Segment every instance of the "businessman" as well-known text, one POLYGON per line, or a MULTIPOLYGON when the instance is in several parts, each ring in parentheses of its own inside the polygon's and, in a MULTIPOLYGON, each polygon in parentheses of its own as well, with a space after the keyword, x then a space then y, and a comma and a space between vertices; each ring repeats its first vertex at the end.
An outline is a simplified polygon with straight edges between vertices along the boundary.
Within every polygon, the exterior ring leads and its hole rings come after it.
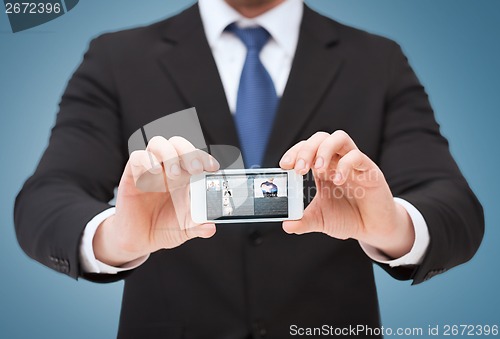
POLYGON ((273 183, 274 179, 272 177, 261 184, 260 187, 262 192, 265 197, 277 196, 278 191, 278 187, 273 183))
POLYGON ((119 338, 288 338, 291 326, 316 327, 326 324, 341 328, 362 324, 375 329, 380 323, 372 263, 378 264, 396 279, 412 279, 415 285, 470 259, 481 242, 484 225, 482 208, 451 157, 424 91, 398 45, 390 40, 348 27, 312 11, 299 0, 201 0, 186 11, 150 26, 104 35, 92 41, 83 61, 67 85, 49 144, 33 176, 25 184, 16 201, 15 220, 18 239, 26 253, 43 264, 72 277, 107 283, 125 278, 119 338), (221 160, 197 149, 184 136, 153 136, 145 149, 128 154, 127 141, 132 132, 162 116, 195 106, 205 138, 209 145, 232 145, 241 149, 245 166, 280 167, 305 175, 305 188, 307 204, 302 220, 279 223, 230 225, 196 224, 191 220, 188 204, 174 210, 173 199, 187 200, 187 189, 180 189, 192 173, 217 170, 221 160), (141 190, 138 184, 163 186, 163 193, 141 190), (116 207, 107 204, 118 185, 116 207))

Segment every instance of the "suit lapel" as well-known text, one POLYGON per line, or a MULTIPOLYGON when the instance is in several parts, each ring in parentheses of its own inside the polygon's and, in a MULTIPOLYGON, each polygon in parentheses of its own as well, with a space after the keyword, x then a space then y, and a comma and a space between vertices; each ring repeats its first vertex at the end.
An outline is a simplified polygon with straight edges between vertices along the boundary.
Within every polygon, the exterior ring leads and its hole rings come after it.
POLYGON ((335 46, 338 39, 337 27, 329 20, 316 13, 305 6, 299 36, 297 48, 288 81, 279 106, 264 161, 264 166, 275 166, 283 154, 296 140, 301 131, 312 117, 323 96, 334 80, 341 67, 342 60, 335 46))
POLYGON ((181 98, 185 101, 187 107, 195 106, 196 108, 207 144, 233 145, 239 147, 235 126, 228 106, 223 87, 215 62, 206 38, 199 12, 198 6, 194 5, 179 15, 167 21, 162 29, 164 42, 159 60, 163 69, 175 85, 181 98))

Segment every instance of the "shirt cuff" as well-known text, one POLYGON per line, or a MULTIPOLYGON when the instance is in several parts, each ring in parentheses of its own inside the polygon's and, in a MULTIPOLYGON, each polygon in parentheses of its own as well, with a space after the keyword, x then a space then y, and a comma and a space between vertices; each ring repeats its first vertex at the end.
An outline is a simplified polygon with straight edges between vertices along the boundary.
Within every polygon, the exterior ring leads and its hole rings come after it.
POLYGON ((397 259, 391 259, 376 248, 367 244, 360 242, 359 243, 364 252, 373 260, 379 263, 387 264, 391 267, 394 267, 406 265, 418 265, 422 262, 430 242, 430 237, 426 221, 422 215, 412 204, 405 200, 400 198, 394 198, 394 201, 403 207, 408 212, 413 224, 415 232, 415 240, 410 252, 397 259))
POLYGON ((93 239, 97 229, 102 222, 109 217, 115 214, 115 206, 100 213, 87 223, 83 233, 79 251, 81 267, 84 272, 87 273, 116 274, 116 273, 136 268, 144 263, 149 257, 149 255, 141 257, 118 267, 108 265, 96 259, 93 248, 93 239))

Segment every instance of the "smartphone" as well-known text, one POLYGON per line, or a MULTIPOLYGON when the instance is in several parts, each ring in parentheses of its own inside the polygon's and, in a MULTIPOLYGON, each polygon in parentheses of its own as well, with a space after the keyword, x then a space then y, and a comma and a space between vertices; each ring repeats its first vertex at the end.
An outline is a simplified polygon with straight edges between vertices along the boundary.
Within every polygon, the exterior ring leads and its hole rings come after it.
POLYGON ((304 209, 303 196, 303 177, 292 170, 285 170, 277 168, 269 169, 231 169, 210 173, 205 172, 191 177, 190 187, 191 212, 193 221, 200 223, 210 222, 221 223, 264 222, 291 220, 297 220, 302 218, 304 209))

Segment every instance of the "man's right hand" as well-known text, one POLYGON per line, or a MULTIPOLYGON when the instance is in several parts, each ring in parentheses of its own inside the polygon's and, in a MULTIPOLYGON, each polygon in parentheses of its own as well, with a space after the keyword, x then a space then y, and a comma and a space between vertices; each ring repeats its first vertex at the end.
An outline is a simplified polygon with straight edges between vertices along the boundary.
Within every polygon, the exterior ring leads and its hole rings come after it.
POLYGON ((148 144, 146 150, 133 152, 127 163, 118 188, 115 214, 107 219, 98 227, 93 240, 93 248, 96 259, 111 266, 118 266, 161 249, 174 248, 193 238, 199 237, 208 238, 214 235, 216 230, 214 223, 197 224, 191 219, 189 195, 189 179, 191 175, 207 171, 216 171, 219 167, 218 162, 209 154, 197 149, 186 139, 179 137, 173 137, 168 140, 162 137, 153 137, 148 144))

